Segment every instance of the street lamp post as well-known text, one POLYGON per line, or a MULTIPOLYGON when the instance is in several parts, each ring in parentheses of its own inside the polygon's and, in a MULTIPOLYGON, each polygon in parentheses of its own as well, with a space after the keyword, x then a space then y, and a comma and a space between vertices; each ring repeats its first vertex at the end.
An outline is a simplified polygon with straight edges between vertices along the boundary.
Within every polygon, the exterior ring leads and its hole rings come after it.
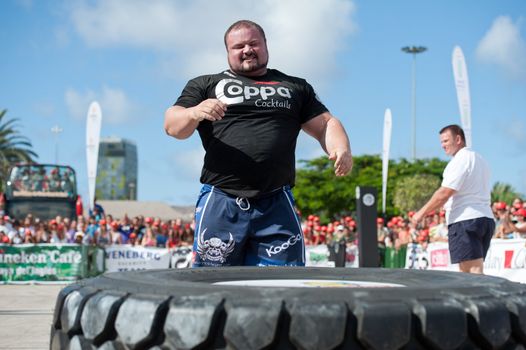
POLYGON ((51 133, 52 131, 55 135, 55 164, 58 164, 58 135, 64 130, 61 128, 57 125, 56 125, 51 128, 51 133))
POLYGON ((129 193, 128 198, 130 200, 136 200, 135 189, 136 186, 134 182, 130 182, 128 186, 129 186, 129 193))
POLYGON ((413 127, 412 134, 412 157, 413 163, 416 159, 416 54, 421 53, 427 50, 427 48, 422 46, 407 46, 400 49, 405 52, 413 55, 412 76, 412 123, 413 127))

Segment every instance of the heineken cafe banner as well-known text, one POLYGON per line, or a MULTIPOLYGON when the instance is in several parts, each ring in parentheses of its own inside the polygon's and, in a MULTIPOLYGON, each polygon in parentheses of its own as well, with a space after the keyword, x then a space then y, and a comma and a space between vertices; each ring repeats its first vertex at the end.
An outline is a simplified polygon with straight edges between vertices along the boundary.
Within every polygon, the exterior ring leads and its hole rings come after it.
POLYGON ((64 281, 73 281, 88 276, 88 271, 86 262, 88 259, 88 247, 75 244, 25 244, 12 246, 0 244, 0 282, 23 283, 33 281, 53 282, 64 281))

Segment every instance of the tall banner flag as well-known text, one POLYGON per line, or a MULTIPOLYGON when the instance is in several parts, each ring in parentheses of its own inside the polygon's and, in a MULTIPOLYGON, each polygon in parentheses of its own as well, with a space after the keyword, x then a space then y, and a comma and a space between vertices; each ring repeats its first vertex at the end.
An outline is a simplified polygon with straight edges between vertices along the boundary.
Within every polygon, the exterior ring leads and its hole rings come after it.
POLYGON ((452 63, 456 90, 461 119, 462 128, 464 129, 466 140, 466 146, 471 147, 472 143, 471 132, 471 106, 468 74, 464 56, 460 46, 455 46, 452 56, 452 63))
POLYGON ((86 136, 86 146, 87 166, 88 178, 89 200, 89 208, 94 209, 95 190, 97 170, 98 156, 100 136, 101 124, 102 117, 100 105, 95 101, 90 104, 87 117, 86 136))
POLYGON ((385 215, 386 207, 387 181, 388 176, 388 172, 389 156, 391 139, 392 123, 392 118, 390 109, 389 108, 385 110, 384 119, 383 138, 382 161, 382 211, 385 215))

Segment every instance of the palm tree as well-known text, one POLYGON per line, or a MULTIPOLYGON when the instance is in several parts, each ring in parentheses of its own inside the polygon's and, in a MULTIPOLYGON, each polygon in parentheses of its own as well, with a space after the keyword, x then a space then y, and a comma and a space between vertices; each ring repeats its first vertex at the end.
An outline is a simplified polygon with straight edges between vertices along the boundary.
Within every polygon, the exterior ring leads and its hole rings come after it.
POLYGON ((493 187, 491 194, 491 198, 492 202, 502 201, 510 204, 516 198, 525 198, 522 194, 518 192, 510 185, 506 183, 496 182, 493 187))
POLYGON ((16 123, 19 119, 13 119, 9 120, 5 119, 7 111, 5 109, 0 112, 0 180, 0 190, 2 190, 3 184, 3 179, 7 178, 9 167, 16 162, 32 162, 34 158, 38 158, 38 156, 32 149, 32 144, 28 138, 20 134, 16 127, 16 123))

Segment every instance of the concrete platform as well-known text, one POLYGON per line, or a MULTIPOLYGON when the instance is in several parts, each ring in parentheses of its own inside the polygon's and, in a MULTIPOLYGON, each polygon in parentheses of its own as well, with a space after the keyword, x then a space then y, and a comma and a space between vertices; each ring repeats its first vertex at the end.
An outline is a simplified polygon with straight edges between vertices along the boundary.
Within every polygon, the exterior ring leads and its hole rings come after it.
POLYGON ((56 298, 60 290, 66 286, 65 284, 57 285, 0 285, 0 349, 17 349, 32 350, 49 349, 50 330, 56 298))

